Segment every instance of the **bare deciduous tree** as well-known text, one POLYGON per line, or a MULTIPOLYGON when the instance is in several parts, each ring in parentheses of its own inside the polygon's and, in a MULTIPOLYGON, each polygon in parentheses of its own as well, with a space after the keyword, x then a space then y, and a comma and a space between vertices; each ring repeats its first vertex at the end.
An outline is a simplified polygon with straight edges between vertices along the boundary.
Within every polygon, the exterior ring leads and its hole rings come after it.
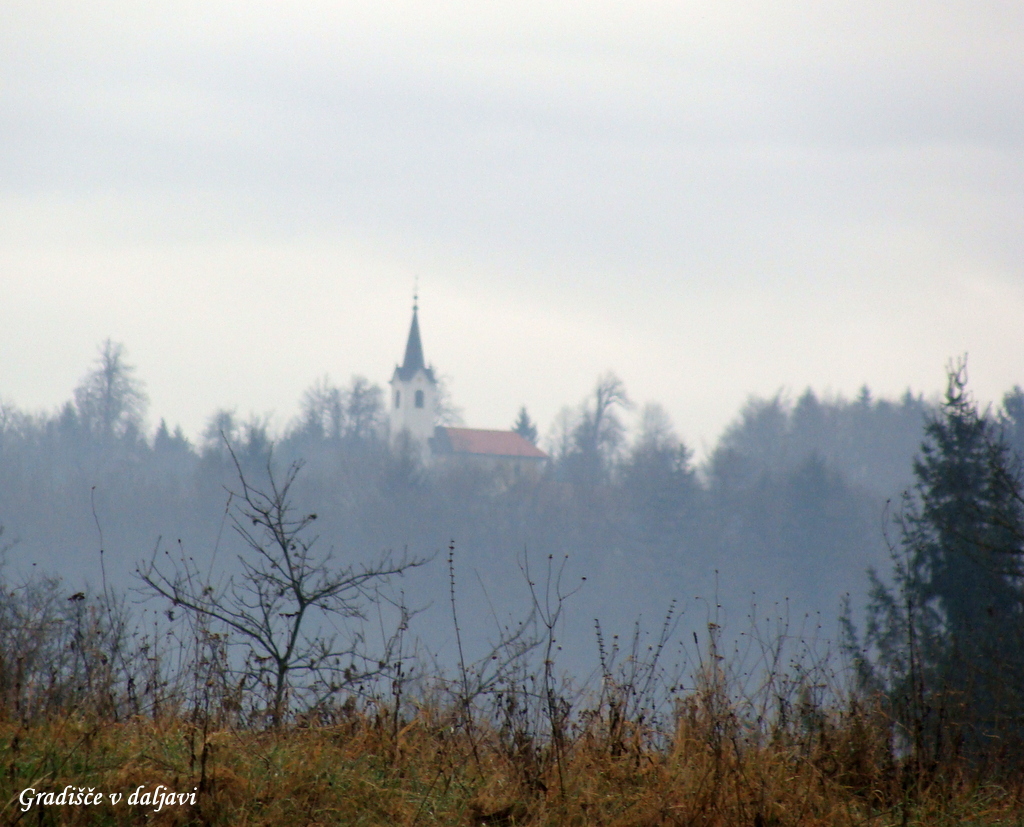
POLYGON ((385 415, 383 390, 362 376, 353 376, 348 388, 343 392, 346 416, 346 429, 345 434, 348 438, 360 441, 370 439, 380 431, 385 415))
POLYGON ((114 437, 121 437, 140 430, 147 401, 142 382, 134 376, 134 367, 125 362, 125 346, 108 339, 101 345, 96 365, 74 391, 76 409, 81 423, 93 434, 105 442, 114 437))
POLYGON ((574 481, 592 485, 606 479, 613 460, 623 441, 625 429, 616 409, 628 409, 632 405, 621 380, 609 371, 599 378, 591 396, 584 400, 575 416, 571 411, 563 410, 556 425, 553 448, 568 477, 574 481))
POLYGON ((329 377, 325 375, 317 380, 304 392, 300 405, 300 417, 297 429, 304 434, 319 439, 340 439, 345 426, 345 409, 342 390, 331 383, 329 377))
MULTIPOLYGON (((265 489, 251 485, 229 445, 241 488, 234 493, 233 527, 248 547, 249 553, 239 557, 241 573, 223 581, 184 556, 163 569, 156 554, 137 571, 147 588, 185 611, 220 625, 246 653, 241 678, 252 691, 265 694, 266 711, 273 726, 280 725, 290 706, 292 692, 300 691, 318 700, 345 686, 352 686, 386 668, 388 642, 383 640, 384 652, 369 656, 362 633, 351 631, 343 641, 323 629, 332 618, 363 619, 366 607, 384 599, 380 590, 390 578, 426 561, 421 559, 385 554, 368 564, 339 566, 330 551, 315 549, 317 537, 309 532, 318 515, 296 512, 290 493, 303 464, 294 462, 280 479, 268 462, 265 489)), ((398 607, 400 628, 409 620, 405 608, 398 607)))

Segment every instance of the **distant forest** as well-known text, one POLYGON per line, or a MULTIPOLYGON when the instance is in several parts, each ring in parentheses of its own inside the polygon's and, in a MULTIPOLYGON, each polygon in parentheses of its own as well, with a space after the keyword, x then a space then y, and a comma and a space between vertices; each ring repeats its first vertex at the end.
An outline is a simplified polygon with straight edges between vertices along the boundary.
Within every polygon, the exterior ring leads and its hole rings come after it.
MULTIPOLYGON (((483 641, 489 627, 514 614, 522 593, 524 561, 566 560, 564 576, 580 586, 569 634, 592 645, 593 619, 625 635, 636 620, 655 626, 673 599, 696 628, 712 621, 742 626, 749 614, 783 616, 804 630, 833 636, 843 594, 850 593, 854 607, 865 605, 868 567, 890 570, 886 534, 892 527, 892 503, 913 483, 913 465, 932 403, 908 392, 899 400, 875 399, 866 386, 855 399, 821 398, 809 389, 797 397, 750 398, 704 462, 697 465, 659 404, 635 408, 623 384, 611 374, 599 378, 591 395, 562 411, 542 444, 552 459, 539 478, 501 479, 473 467, 423 468, 414 452, 389 445, 382 389, 358 376, 342 387, 321 379, 303 395, 295 421, 277 434, 261 418, 239 419, 233 411, 215 411, 198 445, 162 421, 147 433, 145 388, 118 344, 107 342, 69 401, 53 412, 36 413, 0 407, 0 524, 8 579, 55 572, 69 589, 132 588, 137 563, 171 550, 230 573, 242 548, 227 516, 239 480, 232 453, 246 475, 263 480, 268 469, 303 463, 294 489, 299 508, 318 513, 319 542, 347 561, 390 550, 437 559, 401 584, 406 601, 423 609, 425 640, 443 649, 449 624, 447 549, 454 542, 459 601, 483 641)), ((1024 393, 1014 387, 991 417, 1000 420, 1014 449, 1024 450, 1024 393)), ((512 427, 536 441, 538 430, 524 407, 512 427)))

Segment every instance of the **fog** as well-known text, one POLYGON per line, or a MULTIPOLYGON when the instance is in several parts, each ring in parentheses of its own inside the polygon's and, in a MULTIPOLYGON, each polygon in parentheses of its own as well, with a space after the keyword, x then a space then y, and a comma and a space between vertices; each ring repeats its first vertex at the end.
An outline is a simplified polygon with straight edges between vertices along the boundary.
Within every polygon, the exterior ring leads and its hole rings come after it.
POLYGON ((268 493, 295 462, 301 466, 287 502, 295 514, 316 513, 316 524, 302 536, 330 557, 332 570, 370 565, 387 554, 426 562, 389 582, 381 606, 389 618, 396 603, 414 611, 409 633, 428 657, 450 666, 454 655, 453 599, 467 650, 478 655, 531 613, 530 589, 559 588, 566 599, 560 634, 563 666, 584 676, 596 666, 595 620, 608 640, 628 640, 637 626, 653 635, 670 609, 680 617, 675 640, 685 640, 714 622, 736 640, 767 621, 789 623, 791 635, 817 639, 824 649, 838 649, 838 620, 846 597, 857 618, 866 603, 869 567, 886 577, 900 494, 913 485, 912 467, 933 402, 907 391, 899 400, 875 398, 866 386, 853 400, 806 391, 796 397, 749 398, 705 460, 696 460, 660 404, 635 405, 620 378, 605 372, 583 399, 568 399, 554 423, 533 423, 549 459, 526 475, 468 462, 424 464, 419 450, 390 437, 381 386, 360 377, 338 385, 323 377, 297 400, 287 426, 277 431, 265 418, 240 416, 230 409, 211 410, 203 437, 193 443, 162 419, 154 432, 139 428, 147 417, 146 386, 122 345, 107 341, 64 405, 45 414, 4 406, 0 432, 0 512, 8 583, 57 574, 65 591, 126 594, 137 611, 158 606, 135 572, 153 560, 166 571, 186 559, 221 583, 240 577, 253 552, 236 531, 245 484, 268 493))

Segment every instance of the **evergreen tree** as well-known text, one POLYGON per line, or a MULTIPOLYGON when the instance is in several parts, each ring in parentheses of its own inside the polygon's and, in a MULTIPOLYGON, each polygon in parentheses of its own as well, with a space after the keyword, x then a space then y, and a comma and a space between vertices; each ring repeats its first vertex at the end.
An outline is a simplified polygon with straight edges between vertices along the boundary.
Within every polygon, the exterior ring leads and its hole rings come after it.
POLYGON ((677 436, 665 411, 660 405, 650 403, 642 410, 639 433, 621 467, 621 490, 631 518, 629 528, 641 548, 678 552, 684 535, 694 519, 699 487, 694 470, 690 466, 691 453, 677 436))
POLYGON ((1020 386, 1016 386, 1004 395, 1000 420, 1003 430, 1004 436, 1015 455, 1016 462, 1024 457, 1024 391, 1020 386))
POLYGON ((522 406, 512 430, 536 446, 538 436, 538 431, 536 426, 530 417, 525 406, 522 406))
POLYGON ((874 575, 866 629, 866 648, 858 653, 862 677, 888 692, 896 719, 903 725, 917 756, 937 759, 950 749, 977 753, 996 738, 1018 740, 1024 729, 1024 513, 1021 483, 1001 428, 980 412, 966 390, 966 371, 963 362, 950 370, 947 394, 937 414, 928 422, 920 454, 914 465, 916 487, 906 494, 897 521, 901 535, 894 557, 893 586, 886 586, 874 575))

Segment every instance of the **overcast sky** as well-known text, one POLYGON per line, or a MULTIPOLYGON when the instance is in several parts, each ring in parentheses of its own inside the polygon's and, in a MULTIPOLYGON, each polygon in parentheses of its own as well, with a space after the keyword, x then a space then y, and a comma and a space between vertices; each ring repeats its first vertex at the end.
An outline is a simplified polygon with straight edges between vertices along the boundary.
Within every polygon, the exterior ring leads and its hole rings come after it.
POLYGON ((750 394, 799 393, 806 387, 853 396, 865 382, 878 395, 939 391, 949 357, 969 352, 971 385, 986 402, 1024 379, 1024 6, 1021 2, 622 2, 405 3, 165 1, 161 3, 0 0, 0 397, 25 409, 51 409, 69 397, 107 336, 124 343, 151 397, 150 426, 162 416, 194 438, 217 407, 273 416, 280 426, 295 414, 302 391, 324 373, 341 384, 357 373, 384 384, 402 353, 417 276, 425 356, 449 382, 470 427, 508 427, 523 403, 546 430, 562 405, 576 403, 606 369, 619 374, 636 402, 660 401, 692 447, 710 446, 750 394))

